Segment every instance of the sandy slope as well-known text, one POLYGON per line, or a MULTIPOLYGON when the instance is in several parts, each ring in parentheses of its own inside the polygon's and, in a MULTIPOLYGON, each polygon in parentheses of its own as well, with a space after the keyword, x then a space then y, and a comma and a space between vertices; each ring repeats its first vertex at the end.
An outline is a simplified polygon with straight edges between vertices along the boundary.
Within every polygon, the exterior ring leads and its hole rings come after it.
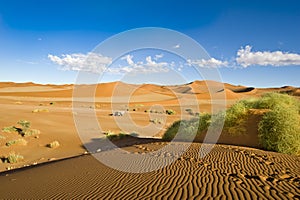
MULTIPOLYGON (((81 157, 18 171, 5 176, 5 171, 0 177, 0 198, 43 198, 92 197, 125 199, 139 197, 143 199, 157 196, 158 198, 164 196, 183 198, 188 197, 220 197, 224 196, 249 198, 254 197, 283 199, 296 197, 299 193, 299 165, 299 158, 273 153, 227 146, 217 146, 213 152, 203 160, 196 159, 196 154, 199 144, 194 144, 182 160, 177 161, 169 166, 158 171, 145 174, 127 174, 109 168, 97 162, 90 156, 81 157), (278 177, 285 174, 284 178, 278 177)), ((187 119, 193 117, 180 107, 189 108, 196 112, 199 105, 201 112, 211 112, 211 106, 219 107, 225 94, 227 107, 240 99, 259 96, 267 92, 275 91, 287 93, 299 96, 299 88, 290 87, 276 88, 252 88, 214 82, 196 81, 188 84, 176 86, 163 86, 147 84, 141 85, 128 84, 117 82, 88 86, 84 85, 80 98, 76 99, 80 108, 88 110, 95 109, 97 118, 101 124, 102 131, 110 130, 117 133, 121 131, 119 125, 125 126, 131 132, 137 132, 141 135, 152 136, 160 136, 175 121, 182 117, 187 119), (113 116, 108 116, 114 109, 127 111, 126 115, 133 121, 128 122, 125 117, 119 119, 117 124, 113 116), (178 114, 169 116, 162 113, 164 109, 173 109, 178 114), (149 119, 160 119, 163 124, 152 124, 149 119), (96 94, 95 102, 90 102, 88 98, 91 94, 96 94), (158 113, 144 112, 155 109, 158 113)), ((0 163, 0 171, 15 168, 42 163, 68 157, 82 155, 85 151, 77 134, 73 118, 72 103, 73 85, 40 85, 32 83, 10 83, 0 83, 0 128, 15 125, 17 121, 24 119, 31 122, 32 128, 40 130, 41 134, 37 136, 22 137, 16 133, 8 133, 0 132, 0 157, 6 156, 11 152, 16 152, 24 156, 24 161, 14 164, 0 163), (27 144, 6 146, 7 141, 22 139, 26 140, 27 144), (61 145, 54 150, 45 146, 56 139, 61 145), (49 111, 32 113, 37 109, 49 111)), ((218 143, 258 147, 257 132, 257 120, 262 116, 255 113, 247 125, 247 131, 251 134, 234 137, 222 134, 218 143)), ((126 151, 143 153, 132 145, 141 141, 136 139, 129 143, 126 151)), ((148 149, 157 149, 162 143, 147 142, 148 149)), ((87 131, 98 132, 102 132, 87 127, 87 131)))
MULTIPOLYGON (((11 173, 5 173, 0 176, 0 198, 48 198, 54 199, 69 198, 126 199, 207 199, 211 198, 224 199, 293 199, 300 198, 300 159, 296 157, 246 148, 232 146, 216 145, 210 154, 203 159, 198 157, 200 144, 194 143, 185 154, 172 164, 156 171, 145 173, 127 173, 112 169, 100 163, 91 156, 85 156, 54 163, 11 173)), ((154 156, 162 157, 175 156, 167 153, 158 155, 155 150, 166 144, 157 141, 124 148, 130 153, 138 152, 143 153, 142 147, 146 147, 148 153, 154 156)), ((185 145, 180 142, 174 145, 185 145)), ((113 154, 114 150, 108 152, 113 154)))

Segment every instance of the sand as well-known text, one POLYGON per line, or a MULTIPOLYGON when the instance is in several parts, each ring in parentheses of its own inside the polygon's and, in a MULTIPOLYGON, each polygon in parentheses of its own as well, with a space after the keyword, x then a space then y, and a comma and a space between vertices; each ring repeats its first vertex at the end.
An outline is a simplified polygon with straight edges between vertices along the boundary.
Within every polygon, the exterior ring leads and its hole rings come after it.
MULTIPOLYGON (((254 113, 246 126, 248 134, 237 137, 222 133, 216 146, 210 154, 202 159, 197 157, 201 143, 194 143, 184 156, 168 166, 152 172, 139 174, 126 173, 112 169, 100 163, 90 155, 85 155, 86 151, 78 135, 73 118, 77 113, 72 112, 72 101, 73 85, 45 85, 30 83, 7 83, 0 83, 0 128, 16 125, 19 120, 24 119, 31 122, 31 128, 40 130, 40 135, 23 137, 17 133, 10 133, 0 132, 0 158, 6 157, 10 152, 16 152, 24 156, 24 160, 14 164, 0 162, 0 199, 31 198, 87 198, 110 199, 127 199, 174 198, 181 199, 224 198, 247 199, 255 198, 268 199, 292 199, 299 198, 300 182, 300 168, 299 157, 284 155, 245 147, 251 147, 260 148, 257 136, 257 124, 263 113, 253 111, 254 113), (25 143, 7 146, 7 142, 24 138, 25 143), (46 146, 53 141, 58 141, 60 146, 54 149, 46 146)), ((225 88, 220 88, 221 83, 214 82, 196 81, 188 84, 176 86, 163 86, 148 84, 136 85, 117 82, 101 84, 94 86, 83 86, 86 92, 82 94, 82 98, 77 99, 81 109, 86 110, 95 109, 97 118, 101 123, 101 131, 91 128, 86 130, 103 136, 102 131, 112 131, 116 133, 122 131, 118 125, 125 126, 129 130, 137 133, 142 137, 161 137, 164 131, 175 121, 182 117, 189 120, 192 116, 180 107, 189 108, 196 112, 199 105, 201 112, 211 112, 212 106, 221 109, 222 99, 226 94, 226 106, 228 107, 239 100, 251 97, 257 97, 267 92, 275 91, 299 96, 299 88, 292 87, 272 88, 255 88, 225 84, 225 88), (119 110, 127 110, 126 115, 130 116, 133 122, 129 123, 125 118, 120 117, 117 124, 112 114, 112 107, 119 110), (95 103, 87 101, 88 91, 96 87, 95 103), (165 109, 172 109, 176 111, 176 115, 167 115, 161 112, 165 109), (162 124, 155 124, 149 121, 156 118, 162 120, 162 124), (154 109, 159 113, 148 113, 154 109), (209 91, 207 85, 211 87, 209 91)), ((153 139, 127 138, 118 142, 128 153, 139 154, 152 152, 155 157, 155 151, 167 143, 153 139), (140 142, 145 148, 136 147, 140 142)), ((170 154, 166 152, 162 155, 156 155, 162 158, 170 154)), ((104 151, 113 154, 114 150, 104 151)), ((204 136, 197 141, 203 142, 204 136)))
MULTIPOLYGON (((36 167, 13 172, 2 173, 0 177, 0 197, 12 199, 22 198, 57 199, 82 199, 86 198, 101 199, 208 199, 212 198, 223 199, 295 199, 300 198, 300 159, 297 157, 247 148, 225 145, 216 145, 210 154, 201 160, 198 155, 201 144, 194 143, 185 154, 172 164, 159 170, 147 173, 126 173, 108 167, 99 162, 91 155, 83 156, 36 167)), ((161 147, 166 144, 159 142, 151 142, 143 145, 151 151, 161 147)), ((144 153, 139 148, 131 146, 124 149, 130 152, 144 153)), ((160 156, 166 157, 171 155, 165 154, 160 156)), ((155 150, 151 153, 155 157, 155 150)), ((182 145, 180 142, 173 145, 182 145)), ((110 153, 115 153, 112 149, 110 153)))

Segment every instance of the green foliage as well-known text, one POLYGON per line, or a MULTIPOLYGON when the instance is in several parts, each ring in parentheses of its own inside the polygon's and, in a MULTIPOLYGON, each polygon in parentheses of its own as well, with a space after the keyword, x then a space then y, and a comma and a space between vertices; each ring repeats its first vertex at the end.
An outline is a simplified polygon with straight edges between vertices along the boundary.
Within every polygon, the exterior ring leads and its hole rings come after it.
POLYGON ((17 132, 17 130, 15 126, 7 126, 9 127, 4 127, 2 130, 2 132, 10 133, 17 132))
POLYGON ((4 162, 13 163, 17 163, 23 160, 24 158, 22 155, 14 153, 15 152, 11 152, 4 160, 6 161, 4 162))
POLYGON ((259 136, 260 142, 265 149, 283 153, 292 154, 300 154, 300 119, 299 115, 297 111, 294 107, 284 106, 274 106, 272 110, 266 113, 263 118, 259 124, 259 136))
POLYGON ((166 114, 171 115, 175 115, 177 113, 175 111, 171 109, 167 109, 166 112, 166 114))
POLYGON ((32 136, 39 135, 40 134, 40 130, 34 129, 28 129, 25 131, 23 131, 22 135, 23 137, 32 136))
POLYGON ((108 139, 112 141, 113 141, 125 138, 128 134, 122 132, 118 134, 111 133, 113 134, 107 134, 106 137, 108 139))
POLYGON ((60 143, 58 141, 54 141, 52 142, 48 144, 47 143, 47 147, 52 148, 56 148, 60 146, 60 143))
POLYGON ((224 129, 228 134, 233 135, 240 135, 245 133, 246 131, 245 127, 244 126, 247 116, 249 107, 242 101, 235 104, 226 111, 226 114, 224 124, 224 129))
POLYGON ((186 120, 178 121, 174 122, 167 130, 164 134, 162 139, 165 140, 169 141, 175 138, 177 140, 186 140, 190 141, 194 139, 196 137, 201 135, 209 126, 211 122, 211 115, 207 113, 202 113, 199 118, 195 118, 190 120, 186 120))
POLYGON ((6 146, 9 146, 17 144, 22 145, 27 145, 27 141, 23 139, 18 139, 16 140, 11 140, 7 142, 6 141, 6 146))
POLYGON ((222 111, 215 115, 212 122, 211 115, 207 114, 200 114, 199 120, 197 119, 177 121, 172 124, 163 135, 163 140, 182 139, 190 139, 196 131, 196 137, 200 135, 211 125, 211 128, 217 128, 223 126, 222 122, 224 121, 224 126, 223 130, 230 135, 240 135, 247 132, 246 131, 245 123, 249 114, 249 109, 265 109, 266 111, 259 125, 259 141, 265 149, 284 153, 300 155, 300 101, 296 98, 287 94, 273 93, 268 93, 259 98, 254 98, 240 101, 225 111, 222 111))
POLYGON ((23 130, 24 131, 30 128, 31 125, 29 121, 23 120, 21 120, 16 123, 20 125, 21 125, 23 130))
POLYGON ((155 124, 162 124, 163 122, 163 120, 162 119, 154 118, 155 119, 150 119, 150 123, 151 122, 155 124))

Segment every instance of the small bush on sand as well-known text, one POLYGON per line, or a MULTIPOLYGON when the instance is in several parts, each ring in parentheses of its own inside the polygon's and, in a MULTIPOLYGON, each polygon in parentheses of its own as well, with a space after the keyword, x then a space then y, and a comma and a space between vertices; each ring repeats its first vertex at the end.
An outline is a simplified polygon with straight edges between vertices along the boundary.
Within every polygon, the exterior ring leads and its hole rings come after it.
POLYGON ((122 132, 118 134, 110 134, 106 135, 106 138, 112 141, 113 141, 125 138, 128 134, 122 132))
POLYGON ((49 109, 35 109, 31 112, 34 113, 45 112, 49 112, 49 109))
POLYGON ((200 117, 189 120, 176 121, 170 126, 164 134, 162 139, 168 141, 172 140, 176 135, 176 139, 181 140, 186 140, 190 141, 195 137, 200 136, 209 126, 211 122, 211 115, 207 113, 202 113, 204 114, 200 114, 200 117))
POLYGON ((15 126, 7 126, 9 127, 4 127, 2 130, 2 132, 10 133, 17 132, 17 130, 15 126))
POLYGON ((23 131, 23 135, 21 136, 25 137, 30 136, 35 136, 40 134, 40 130, 34 129, 29 129, 25 131, 23 131))
POLYGON ((60 146, 60 143, 58 141, 54 141, 48 144, 47 145, 48 148, 56 148, 60 146))
POLYGON ((0 135, 0 139, 5 139, 6 137, 2 135, 0 135))
POLYGON ((21 120, 17 122, 17 124, 21 125, 23 130, 25 130, 29 129, 31 125, 29 121, 25 120, 21 120))
POLYGON ((171 115, 175 115, 177 113, 175 111, 171 109, 167 109, 166 112, 166 114, 171 115))
POLYGON ((154 118, 155 119, 150 119, 150 123, 151 122, 155 124, 162 124, 163 122, 163 120, 162 119, 154 118))
POLYGON ((10 152, 8 156, 4 158, 4 162, 13 163, 17 163, 24 160, 24 157, 21 155, 14 152, 10 152))
POLYGON ((23 137, 30 136, 34 136, 40 134, 40 131, 36 129, 30 129, 31 123, 29 121, 25 120, 21 120, 16 123, 21 126, 14 126, 4 127, 2 130, 2 132, 12 133, 13 132, 17 132, 23 137), (22 126, 21 127, 21 128, 18 127, 22 126))
POLYGON ((299 115, 296 110, 292 107, 282 106, 274 106, 274 109, 266 113, 263 118, 259 124, 259 136, 260 142, 265 149, 283 153, 292 154, 300 154, 300 119, 299 115))
POLYGON ((7 142, 6 141, 6 146, 17 145, 25 145, 23 146, 27 145, 27 141, 22 138, 20 139, 15 140, 11 140, 7 142))

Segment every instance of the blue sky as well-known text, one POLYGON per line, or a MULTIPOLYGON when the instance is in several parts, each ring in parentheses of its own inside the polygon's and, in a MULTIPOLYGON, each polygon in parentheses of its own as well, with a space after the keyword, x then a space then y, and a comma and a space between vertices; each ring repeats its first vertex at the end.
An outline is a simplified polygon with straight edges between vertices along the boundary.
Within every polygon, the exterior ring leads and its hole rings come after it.
MULTIPOLYGON (((148 0, 140 1, 136 0, 118 1, 114 0, 84 1, 33 0, 19 1, 0 0, 0 81, 48 83, 74 83, 79 70, 90 71, 74 61, 85 58, 100 43, 111 36, 130 29, 144 27, 161 27, 175 30, 183 33, 197 41, 211 55, 211 60, 203 60, 193 61, 196 67, 217 68, 224 82, 257 87, 268 87, 289 85, 300 86, 300 2, 287 0, 283 1, 206 1, 194 0, 176 1, 166 0, 162 1, 148 0)), ((168 67, 174 69, 188 77, 186 81, 193 81, 194 78, 187 62, 167 52, 141 51, 122 56, 115 64, 124 70, 134 66, 150 67, 168 67)), ((120 73, 116 74, 108 74, 104 81, 112 81, 120 77, 120 73)), ((144 75, 153 74, 153 70, 143 70, 144 75)))

